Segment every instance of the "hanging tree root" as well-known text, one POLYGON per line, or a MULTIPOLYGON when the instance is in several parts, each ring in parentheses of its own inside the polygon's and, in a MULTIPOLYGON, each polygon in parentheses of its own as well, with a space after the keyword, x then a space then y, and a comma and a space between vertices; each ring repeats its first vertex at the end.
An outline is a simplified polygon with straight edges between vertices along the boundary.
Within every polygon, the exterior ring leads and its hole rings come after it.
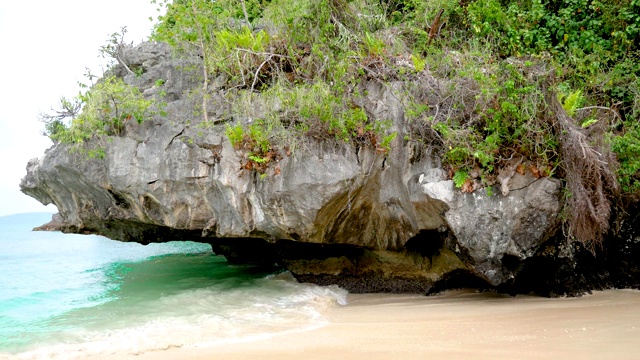
POLYGON ((560 141, 560 154, 565 175, 567 195, 565 206, 567 235, 578 240, 589 250, 593 253, 601 246, 604 237, 609 229, 612 206, 611 200, 620 197, 620 191, 616 176, 617 162, 616 157, 605 142, 603 131, 607 119, 601 119, 599 129, 584 129, 569 116, 559 102, 556 95, 553 91, 547 91, 547 103, 554 123, 555 131, 560 141))

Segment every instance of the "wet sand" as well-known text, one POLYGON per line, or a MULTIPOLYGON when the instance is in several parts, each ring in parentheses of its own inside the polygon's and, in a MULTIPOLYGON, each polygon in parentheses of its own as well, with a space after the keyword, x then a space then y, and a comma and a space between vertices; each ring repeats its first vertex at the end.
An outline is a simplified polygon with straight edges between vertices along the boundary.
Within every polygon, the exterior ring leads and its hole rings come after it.
POLYGON ((377 294, 365 295, 348 295, 349 305, 331 308, 326 312, 327 324, 317 329, 276 334, 268 338, 208 347, 192 348, 175 348, 125 357, 121 359, 154 360, 178 359, 420 359, 439 357, 449 359, 640 359, 640 290, 610 290, 576 298, 551 299, 526 296, 512 297, 488 293, 477 293, 469 291, 456 291, 433 297, 377 294))

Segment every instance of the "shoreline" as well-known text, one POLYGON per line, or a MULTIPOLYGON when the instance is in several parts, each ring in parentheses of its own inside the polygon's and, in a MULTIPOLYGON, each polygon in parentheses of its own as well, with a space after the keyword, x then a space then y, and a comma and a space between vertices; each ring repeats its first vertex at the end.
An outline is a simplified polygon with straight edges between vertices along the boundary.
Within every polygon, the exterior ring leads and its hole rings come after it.
POLYGON ((147 360, 162 360, 185 358, 200 360, 215 358, 234 359, 258 358, 263 359, 309 359, 342 358, 359 359, 424 358, 428 356, 443 356, 448 359, 530 359, 547 357, 569 359, 631 359, 640 356, 637 341, 640 336, 640 290, 614 290, 598 291, 584 297, 551 299, 529 296, 512 297, 491 293, 479 293, 463 290, 430 297, 414 295, 368 294, 349 294, 347 305, 330 308, 324 314, 328 324, 309 330, 289 330, 259 339, 249 339, 214 346, 173 348, 134 355, 102 355, 98 359, 147 360))

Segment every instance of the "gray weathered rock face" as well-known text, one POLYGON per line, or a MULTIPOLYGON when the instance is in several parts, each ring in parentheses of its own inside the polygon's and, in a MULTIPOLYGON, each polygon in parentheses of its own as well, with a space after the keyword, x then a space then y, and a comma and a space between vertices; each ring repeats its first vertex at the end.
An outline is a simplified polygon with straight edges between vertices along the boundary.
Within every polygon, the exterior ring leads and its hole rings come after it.
POLYGON ((279 174, 270 171, 265 178, 241 168, 242 154, 235 150, 224 134, 225 125, 215 119, 228 120, 228 106, 222 95, 212 90, 208 106, 209 123, 204 124, 201 117, 197 58, 175 58, 168 47, 161 44, 145 43, 127 51, 123 59, 131 68, 143 68, 144 73, 138 77, 116 69, 115 73, 142 90, 148 98, 164 94, 167 116, 156 116, 140 125, 129 124, 124 135, 103 143, 106 155, 104 159, 89 159, 78 153, 70 153, 65 145, 54 145, 42 158, 30 161, 21 184, 22 191, 45 204, 55 203, 63 220, 62 231, 101 234, 117 240, 145 243, 175 240, 193 240, 211 243, 214 250, 234 261, 277 262, 286 266, 301 280, 340 284, 354 291, 425 292, 448 274, 461 271, 475 275, 493 285, 505 284, 514 277, 521 262, 531 256, 556 229, 559 206, 559 183, 551 179, 536 179, 515 175, 510 184, 510 195, 487 195, 481 190, 469 195, 459 192, 441 169, 438 156, 421 148, 419 157, 415 146, 403 140, 407 125, 399 92, 406 85, 399 82, 384 85, 374 82, 365 83, 366 95, 363 105, 374 118, 393 120, 392 131, 399 132, 387 156, 368 149, 310 141, 278 162, 279 174), (162 89, 157 88, 156 79, 165 79, 162 89))
POLYGON ((465 194, 455 190, 452 180, 423 178, 422 191, 432 197, 444 201, 450 207, 445 215, 448 225, 458 242, 457 244, 464 254, 468 256, 474 266, 475 271, 493 285, 500 285, 514 278, 522 261, 533 256, 543 241, 553 234, 560 209, 558 198, 561 187, 559 181, 546 178, 536 179, 516 174, 509 186, 509 196, 489 196, 486 192, 480 191, 465 194))

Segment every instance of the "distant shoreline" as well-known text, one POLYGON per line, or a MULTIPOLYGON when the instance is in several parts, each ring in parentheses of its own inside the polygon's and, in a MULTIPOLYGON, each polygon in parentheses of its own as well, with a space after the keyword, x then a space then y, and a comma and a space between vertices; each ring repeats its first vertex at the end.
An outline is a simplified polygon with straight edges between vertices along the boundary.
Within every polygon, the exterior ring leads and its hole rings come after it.
POLYGON ((4 215, 0 215, 0 219, 10 217, 17 216, 34 215, 53 215, 57 212, 54 211, 50 212, 42 211, 44 212, 28 212, 16 213, 4 215))

